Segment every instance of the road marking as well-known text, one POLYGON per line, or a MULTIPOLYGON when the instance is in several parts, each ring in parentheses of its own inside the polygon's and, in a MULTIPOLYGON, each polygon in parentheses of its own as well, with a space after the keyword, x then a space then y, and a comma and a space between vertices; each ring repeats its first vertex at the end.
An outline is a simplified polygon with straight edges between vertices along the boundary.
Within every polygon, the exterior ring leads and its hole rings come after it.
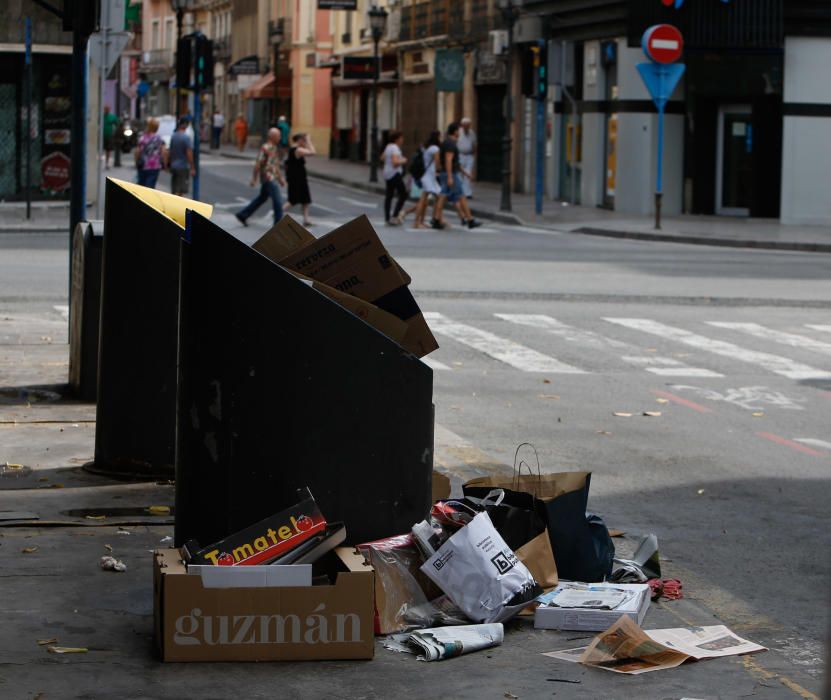
POLYGON ((759 324, 753 323, 707 322, 711 325, 722 328, 744 332, 761 339, 774 341, 789 346, 811 350, 831 356, 831 344, 811 338, 806 336, 773 330, 759 324))
POLYGON ((823 458, 827 456, 825 453, 809 448, 802 444, 768 432, 757 432, 756 435, 780 445, 788 447, 797 451, 817 457, 823 458))
POLYGON ((805 688, 799 684, 780 674, 763 668, 758 662, 749 655, 742 656, 742 664, 748 672, 760 680, 765 681, 776 680, 804 700, 820 700, 820 697, 805 688))
POLYGON ((378 205, 377 202, 367 202, 363 200, 359 200, 348 197, 338 196, 338 199, 347 203, 360 207, 377 208, 378 205))
POLYGON ((421 361, 427 365, 432 369, 442 371, 451 369, 451 367, 437 360, 430 358, 426 357, 422 357, 421 361))
POLYGON ((724 393, 708 388, 684 385, 672 385, 672 390, 685 390, 694 392, 703 398, 713 401, 722 401, 734 404, 747 410, 756 411, 765 410, 765 404, 772 407, 793 410, 803 410, 803 406, 798 404, 807 402, 807 399, 792 399, 779 392, 764 386, 754 386, 725 389, 724 393))
POLYGON ((688 367, 683 363, 671 358, 648 356, 622 356, 621 359, 627 362, 641 367, 647 371, 660 376, 683 377, 723 377, 724 375, 707 369, 688 367))
POLYGON ((244 203, 246 203, 251 200, 241 196, 236 196, 235 198, 237 202, 244 203))
MULTIPOLYGON (((498 313, 494 316, 509 322, 540 329, 571 342, 579 343, 584 346, 599 349, 611 348, 631 352, 638 349, 634 346, 625 342, 609 338, 592 331, 575 328, 549 316, 541 314, 504 314, 498 313)), ((658 375, 680 377, 721 377, 721 374, 705 369, 690 367, 681 362, 671 358, 655 357, 644 357, 628 355, 620 357, 625 361, 642 367, 647 371, 658 375)))
POLYGON ((831 442, 819 439, 811 438, 794 438, 794 441, 803 444, 805 444, 831 451, 831 442))
POLYGON ((567 374, 586 374, 581 370, 524 346, 486 331, 467 325, 455 322, 439 313, 428 312, 423 315, 433 331, 468 346, 504 363, 526 372, 543 372, 567 374))
POLYGON ((341 211, 319 204, 320 203, 313 202, 310 206, 315 208, 331 214, 340 214, 341 211))
POLYGON ((652 393, 658 396, 666 399, 670 401, 687 407, 700 413, 708 413, 712 412, 712 409, 667 392, 658 390, 654 390, 652 393))
POLYGON ((831 325, 825 324, 806 324, 806 327, 816 330, 824 332, 831 332, 831 325))
POLYGON ((729 342, 717 340, 703 336, 678 328, 647 319, 631 318, 617 318, 605 317, 606 321, 688 345, 704 351, 758 365, 777 374, 793 379, 831 379, 831 373, 823 371, 778 355, 747 349, 729 342))
POLYGON ((64 319, 68 319, 69 315, 69 305, 54 305, 53 307, 64 319))

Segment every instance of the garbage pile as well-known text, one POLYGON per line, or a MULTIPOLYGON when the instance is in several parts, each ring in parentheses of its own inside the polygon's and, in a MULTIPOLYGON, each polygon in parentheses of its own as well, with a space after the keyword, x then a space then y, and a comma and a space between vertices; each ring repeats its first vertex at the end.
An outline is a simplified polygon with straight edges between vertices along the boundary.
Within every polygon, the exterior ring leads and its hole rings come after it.
POLYGON ((205 547, 193 539, 179 549, 156 550, 155 559, 156 640, 165 661, 228 660, 365 659, 374 657, 374 636, 383 636, 384 649, 415 654, 422 661, 438 661, 500 645, 505 641, 505 623, 518 616, 540 629, 602 632, 588 646, 545 653, 550 658, 630 674, 675 667, 687 661, 765 650, 720 626, 661 630, 641 630, 652 599, 668 588, 673 597, 680 597, 680 581, 662 580, 656 535, 644 536, 630 559, 616 558, 612 537, 600 516, 586 512, 591 474, 587 472, 521 474, 519 465, 512 476, 476 478, 463 484, 461 497, 450 498, 448 481, 437 479, 445 488, 423 519, 408 532, 347 547, 347 523, 328 522, 308 488, 298 489, 295 505, 205 547))

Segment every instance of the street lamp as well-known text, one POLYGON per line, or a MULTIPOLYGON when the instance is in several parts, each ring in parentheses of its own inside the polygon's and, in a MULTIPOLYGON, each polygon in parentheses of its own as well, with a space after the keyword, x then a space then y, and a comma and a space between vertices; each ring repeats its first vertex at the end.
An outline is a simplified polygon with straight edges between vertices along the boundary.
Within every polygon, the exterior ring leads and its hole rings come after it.
POLYGON ((500 211, 511 211, 511 163, 513 110, 512 89, 512 59, 513 27, 518 15, 519 11, 513 0, 498 0, 498 6, 508 30, 508 45, 505 54, 506 76, 506 93, 504 105, 505 129, 502 140, 502 183, 500 207, 500 211))
POLYGON ((283 18, 270 23, 269 39, 273 47, 274 55, 273 60, 274 90, 273 116, 272 125, 276 125, 280 110, 279 95, 278 70, 279 66, 279 53, 280 47, 284 39, 284 33, 283 18))
POLYGON ((369 181, 373 183, 378 182, 378 141, 377 112, 377 85, 380 71, 379 50, 379 42, 384 33, 388 15, 387 11, 383 8, 374 5, 368 12, 371 31, 374 44, 374 64, 372 98, 372 116, 370 161, 370 176, 369 181))
POLYGON ((181 115, 180 84, 179 77, 181 73, 178 69, 179 53, 178 49, 179 41, 182 37, 183 17, 185 12, 191 10, 195 3, 195 0, 170 0, 171 9, 176 13, 177 31, 176 60, 177 71, 176 72, 177 77, 176 84, 176 120, 178 129, 178 121, 181 115))

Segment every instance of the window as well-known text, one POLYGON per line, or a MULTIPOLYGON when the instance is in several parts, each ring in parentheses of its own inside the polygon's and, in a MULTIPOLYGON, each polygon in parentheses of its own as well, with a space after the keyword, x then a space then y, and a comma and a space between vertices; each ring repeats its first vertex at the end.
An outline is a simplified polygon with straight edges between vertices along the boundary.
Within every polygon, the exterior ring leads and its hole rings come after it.
POLYGON ((162 48, 166 48, 169 49, 173 48, 174 42, 174 19, 169 17, 165 19, 164 36, 164 44, 162 48))
POLYGON ((160 23, 158 19, 153 19, 151 27, 151 49, 160 49, 160 23))

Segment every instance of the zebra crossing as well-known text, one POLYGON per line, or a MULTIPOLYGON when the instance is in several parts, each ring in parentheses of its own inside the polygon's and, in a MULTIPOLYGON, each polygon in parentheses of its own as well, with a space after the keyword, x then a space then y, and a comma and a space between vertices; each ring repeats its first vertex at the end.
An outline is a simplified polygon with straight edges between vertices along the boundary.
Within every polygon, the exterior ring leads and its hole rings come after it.
POLYGON ((598 374, 617 363, 663 377, 718 378, 725 376, 725 365, 740 374, 754 369, 795 380, 831 380, 831 342, 815 337, 831 327, 824 324, 801 324, 802 333, 748 322, 720 321, 693 322, 694 328, 671 325, 654 319, 607 316, 567 323, 546 314, 493 312, 486 320, 472 323, 433 310, 423 314, 442 347, 424 361, 436 371, 454 371, 458 365, 467 368, 473 366, 470 360, 464 363, 453 362, 453 355, 469 357, 472 351, 476 362, 489 363, 523 372, 576 375, 598 374), (658 338, 664 352, 648 346, 658 338), (740 343, 736 338, 746 338, 748 342, 740 343))

